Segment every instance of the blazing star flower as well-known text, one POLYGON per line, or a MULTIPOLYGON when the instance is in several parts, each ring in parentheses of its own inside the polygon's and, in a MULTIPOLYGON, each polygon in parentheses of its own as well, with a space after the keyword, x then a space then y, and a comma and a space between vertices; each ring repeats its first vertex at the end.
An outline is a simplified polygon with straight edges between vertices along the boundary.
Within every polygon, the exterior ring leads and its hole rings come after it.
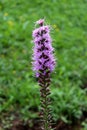
POLYGON ((50 75, 53 70, 54 70, 55 66, 55 61, 53 53, 54 50, 52 46, 52 40, 50 36, 50 27, 46 25, 44 25, 44 21, 45 20, 41 19, 35 23, 39 25, 39 28, 37 28, 34 30, 32 35, 33 35, 34 46, 33 51, 34 52, 33 55, 33 70, 35 71, 36 75, 37 78, 38 76, 38 80, 39 84, 41 87, 40 91, 41 95, 41 104, 42 106, 40 116, 41 114, 42 120, 42 130, 51 130, 51 118, 49 106, 50 102, 49 96, 50 92, 49 86, 50 84, 50 75))
POLYGON ((44 24, 44 20, 42 19, 40 19, 40 20, 36 22, 36 23, 40 25, 40 27, 35 29, 33 32, 33 37, 35 45, 33 49, 34 52, 33 57, 33 69, 36 73, 37 78, 38 77, 40 76, 40 72, 45 76, 47 71, 48 69, 50 74, 54 69, 55 65, 55 60, 53 54, 53 50, 54 50, 51 43, 52 43, 52 40, 49 33, 50 33, 50 28, 51 27, 42 25, 44 24))

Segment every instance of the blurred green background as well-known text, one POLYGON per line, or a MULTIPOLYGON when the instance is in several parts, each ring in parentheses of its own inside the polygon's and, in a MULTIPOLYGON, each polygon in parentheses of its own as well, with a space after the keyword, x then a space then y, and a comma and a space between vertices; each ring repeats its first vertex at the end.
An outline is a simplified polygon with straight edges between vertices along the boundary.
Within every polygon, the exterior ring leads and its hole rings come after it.
POLYGON ((32 71, 32 49, 33 45, 32 40, 32 32, 35 27, 35 22, 41 18, 45 18, 47 24, 50 24, 52 28, 51 35, 53 39, 53 46, 55 49, 55 55, 57 62, 55 71, 52 75, 51 93, 53 116, 55 121, 60 119, 66 122, 71 122, 73 117, 75 119, 80 119, 84 111, 87 111, 87 97, 86 93, 87 87, 87 0, 40 0, 0 0, 0 119, 2 120, 4 113, 12 113, 10 112, 18 113, 19 116, 25 120, 34 118, 38 117, 38 113, 40 104, 39 97, 39 87, 32 71))

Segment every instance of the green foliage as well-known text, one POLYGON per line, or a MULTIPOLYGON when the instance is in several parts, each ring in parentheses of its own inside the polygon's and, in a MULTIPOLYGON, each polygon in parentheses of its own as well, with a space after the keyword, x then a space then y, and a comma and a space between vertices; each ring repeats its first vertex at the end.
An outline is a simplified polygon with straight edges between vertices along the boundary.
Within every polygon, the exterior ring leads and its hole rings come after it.
POLYGON ((60 87, 52 90, 52 103, 53 101, 52 107, 54 119, 55 120, 61 119, 62 120, 66 123, 71 123, 73 121, 75 122, 76 120, 81 118, 84 110, 85 112, 87 109, 87 100, 86 93, 85 91, 80 89, 78 86, 74 86, 74 88, 72 85, 68 86, 64 85, 63 87, 60 87))
POLYGON ((3 91, 3 95, 0 96, 0 100, 2 101, 2 106, 0 106, 0 111, 2 112, 6 112, 6 111, 10 112, 15 111, 16 113, 20 113, 23 119, 26 120, 29 118, 33 118, 37 117, 37 113, 39 108, 39 103, 40 103, 39 99, 39 95, 38 86, 31 83, 31 86, 27 85, 30 83, 28 82, 26 82, 26 84, 25 82, 23 86, 23 83, 21 87, 21 83, 17 86, 12 87, 12 86, 6 89, 4 93, 3 91), (6 98, 5 96, 6 94, 6 98), (4 98, 6 99, 3 99, 4 98))
POLYGON ((55 49, 55 53, 57 62, 55 72, 52 76, 52 100, 53 105, 52 106, 54 118, 55 120, 60 119, 64 120, 66 122, 71 122, 72 118, 76 119, 81 117, 82 113, 87 107, 85 90, 80 89, 80 86, 87 86, 87 10, 87 0, 47 0, 48 1, 42 0, 32 0, 34 1, 28 0, 10 0, 10 2, 7 0, 0 0, 0 59, 0 118, 3 113, 8 112, 8 113, 12 111, 17 112, 26 120, 29 118, 33 118, 37 117, 40 102, 39 99, 39 88, 33 75, 31 63, 32 51, 32 45, 33 47, 32 38, 32 31, 34 27, 34 22, 41 18, 46 17, 47 23, 51 25, 53 29, 52 31, 53 45, 55 49))
POLYGON ((83 122, 82 123, 83 128, 84 127, 82 130, 87 130, 87 119, 83 122))

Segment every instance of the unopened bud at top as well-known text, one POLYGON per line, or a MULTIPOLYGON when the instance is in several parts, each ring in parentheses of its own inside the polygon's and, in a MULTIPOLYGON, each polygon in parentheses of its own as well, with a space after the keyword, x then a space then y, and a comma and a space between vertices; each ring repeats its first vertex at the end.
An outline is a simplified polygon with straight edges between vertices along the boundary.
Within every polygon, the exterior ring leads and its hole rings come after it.
POLYGON ((37 21, 36 24, 41 25, 39 26, 43 26, 44 22, 44 19, 41 19, 37 21))

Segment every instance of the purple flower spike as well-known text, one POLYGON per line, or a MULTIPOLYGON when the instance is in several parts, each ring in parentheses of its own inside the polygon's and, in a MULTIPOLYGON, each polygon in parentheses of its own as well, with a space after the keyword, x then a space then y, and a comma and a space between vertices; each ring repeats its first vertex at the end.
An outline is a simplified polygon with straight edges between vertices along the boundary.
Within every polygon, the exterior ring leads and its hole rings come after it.
POLYGON ((50 98, 49 97, 50 91, 49 87, 50 83, 50 75, 54 69, 55 67, 55 61, 53 53, 54 50, 51 43, 52 43, 52 40, 50 36, 50 27, 46 25, 44 25, 44 19, 41 19, 35 23, 41 27, 34 29, 36 30, 34 30, 32 35, 33 35, 34 46, 33 51, 34 52, 33 55, 33 71, 35 71, 36 75, 37 78, 38 76, 38 81, 40 86, 41 86, 40 92, 41 96, 41 110, 40 114, 42 118, 42 130, 52 130, 51 127, 51 118, 49 106, 50 102, 50 98))
POLYGON ((50 74, 54 69, 55 65, 55 60, 53 54, 53 50, 55 49, 53 49, 51 44, 52 40, 49 33, 50 33, 50 28, 51 27, 42 25, 44 24, 44 20, 42 19, 40 19, 40 20, 36 22, 36 23, 40 25, 40 27, 35 29, 33 32, 33 37, 35 45, 33 49, 34 49, 33 60, 33 69, 36 73, 36 76, 40 77, 38 76, 40 76, 40 72, 43 72, 41 73, 45 76, 48 69, 50 74))

